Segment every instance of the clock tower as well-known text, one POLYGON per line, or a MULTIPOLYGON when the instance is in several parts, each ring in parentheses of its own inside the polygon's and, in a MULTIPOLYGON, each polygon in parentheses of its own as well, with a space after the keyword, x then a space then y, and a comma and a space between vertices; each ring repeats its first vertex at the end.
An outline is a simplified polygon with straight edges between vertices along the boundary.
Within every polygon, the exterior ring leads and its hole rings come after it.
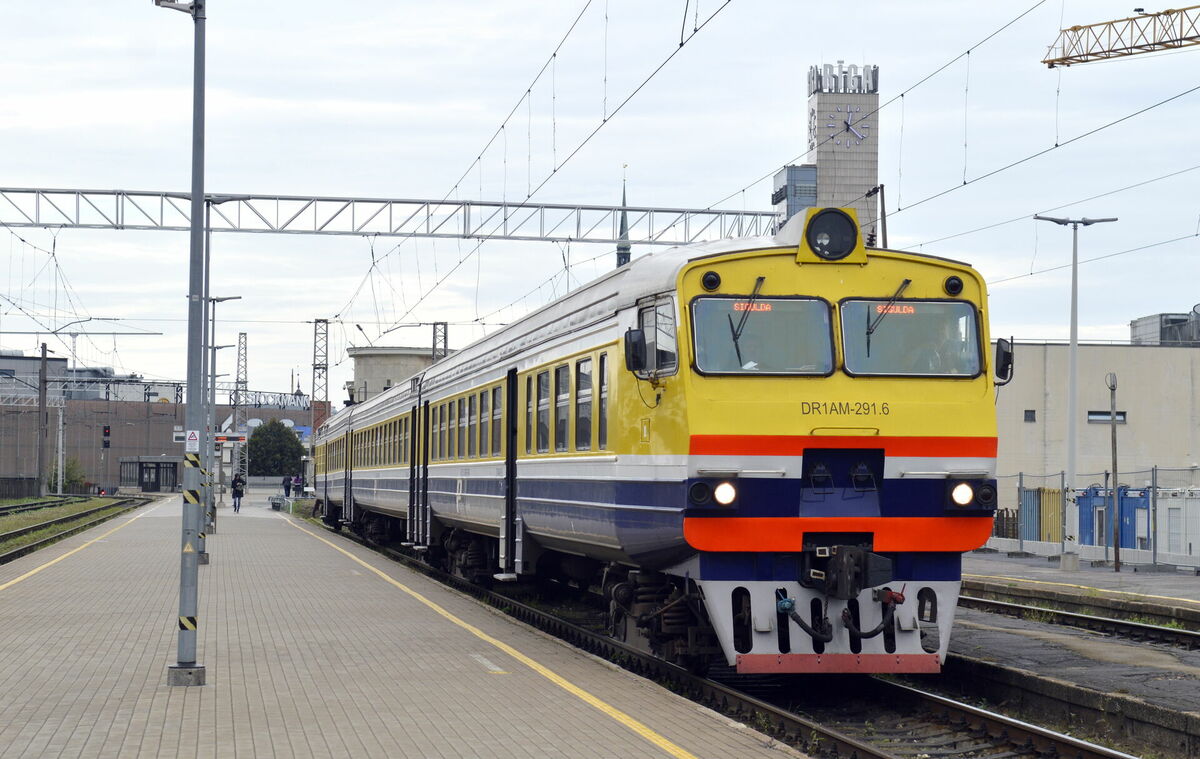
POLYGON ((878 66, 848 65, 840 61, 835 65, 811 66, 808 76, 808 162, 817 166, 817 207, 854 207, 865 233, 878 230, 877 196, 861 197, 878 184, 878 66))

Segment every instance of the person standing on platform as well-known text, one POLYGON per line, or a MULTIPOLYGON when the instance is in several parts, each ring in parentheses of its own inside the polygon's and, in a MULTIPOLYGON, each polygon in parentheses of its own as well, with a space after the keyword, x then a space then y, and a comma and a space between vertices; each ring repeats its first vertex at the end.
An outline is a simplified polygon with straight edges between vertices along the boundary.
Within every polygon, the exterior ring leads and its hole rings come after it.
POLYGON ((282 480, 282 485, 285 497, 290 497, 291 493, 292 482, 292 478, 289 476, 284 476, 282 480))
POLYGON ((244 495, 245 485, 245 480, 240 473, 234 476, 231 484, 234 513, 238 513, 240 510, 241 501, 244 495))
POLYGON ((303 477, 298 474, 293 479, 293 492, 297 498, 303 497, 303 477))

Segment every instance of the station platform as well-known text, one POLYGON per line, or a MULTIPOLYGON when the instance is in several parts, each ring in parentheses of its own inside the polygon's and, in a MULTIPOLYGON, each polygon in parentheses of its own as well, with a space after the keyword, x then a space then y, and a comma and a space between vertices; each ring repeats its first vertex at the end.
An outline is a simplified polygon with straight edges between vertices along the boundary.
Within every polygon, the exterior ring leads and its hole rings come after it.
POLYGON ((238 514, 219 508, 217 533, 207 539, 211 564, 199 568, 198 664, 205 666, 205 686, 167 686, 167 667, 176 663, 181 505, 179 495, 168 497, 0 568, 0 752, 0 757, 454 757, 803 757, 788 746, 532 629, 309 523, 270 508, 267 491, 251 491, 238 514))
MULTIPOLYGON (((1189 733, 1200 737, 1200 651, 1189 651, 1165 645, 1112 638, 1097 632, 958 608, 950 652, 973 661, 1025 672, 1044 680, 1048 694, 1060 691, 1064 704, 1081 695, 1095 694, 1097 702, 1124 699, 1127 703, 1113 707, 1129 714, 1144 710, 1146 719, 1186 719, 1189 733)), ((1033 606, 1040 600, 1059 607, 1063 601, 1078 603, 1103 616, 1107 607, 1131 613, 1146 609, 1169 613, 1195 630, 1194 620, 1200 620, 1200 577, 1183 573, 1134 571, 1128 566, 1118 573, 1111 567, 1082 566, 1078 571, 1063 570, 1045 558, 1012 557, 993 553, 970 553, 963 560, 963 595, 985 595, 989 589, 1002 593, 1016 588, 1029 592, 1033 606)))

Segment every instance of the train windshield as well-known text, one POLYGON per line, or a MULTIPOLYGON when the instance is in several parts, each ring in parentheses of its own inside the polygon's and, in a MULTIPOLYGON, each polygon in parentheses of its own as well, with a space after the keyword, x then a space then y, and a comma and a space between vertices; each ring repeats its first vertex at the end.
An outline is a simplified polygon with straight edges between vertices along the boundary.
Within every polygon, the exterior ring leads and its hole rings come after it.
POLYGON ((841 324, 846 372, 857 375, 907 375, 965 377, 977 377, 982 369, 976 311, 972 304, 959 301, 849 300, 841 303, 841 324))
POLYGON ((826 375, 833 371, 833 354, 830 308, 826 302, 815 298, 739 297, 698 297, 692 304, 696 367, 703 374, 805 374, 826 375))

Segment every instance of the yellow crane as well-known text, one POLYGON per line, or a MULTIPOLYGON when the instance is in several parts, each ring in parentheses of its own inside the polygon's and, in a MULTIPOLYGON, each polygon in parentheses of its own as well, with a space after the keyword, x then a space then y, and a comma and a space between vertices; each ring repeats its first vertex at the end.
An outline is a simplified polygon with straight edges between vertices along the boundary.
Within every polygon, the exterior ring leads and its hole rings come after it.
POLYGON ((1140 8, 1135 8, 1137 16, 1082 26, 1074 26, 1060 30, 1059 36, 1050 47, 1043 62, 1051 68, 1112 58, 1123 57, 1173 48, 1180 48, 1200 44, 1200 4, 1180 9, 1173 9, 1147 14, 1140 8))

